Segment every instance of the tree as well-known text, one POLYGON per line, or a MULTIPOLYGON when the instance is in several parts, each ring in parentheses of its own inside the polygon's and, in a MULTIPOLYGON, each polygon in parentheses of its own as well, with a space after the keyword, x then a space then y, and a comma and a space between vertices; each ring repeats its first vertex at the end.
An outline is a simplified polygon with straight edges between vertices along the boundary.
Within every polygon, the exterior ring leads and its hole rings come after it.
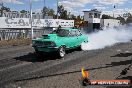
POLYGON ((75 20, 76 18, 76 17, 73 13, 71 16, 71 20, 75 20))
POLYGON ((68 13, 67 10, 65 10, 63 5, 59 5, 58 8, 58 14, 60 15, 59 18, 62 19, 68 19, 69 15, 68 17, 68 13))
POLYGON ((54 13, 56 12, 52 9, 50 9, 48 13, 49 16, 54 16, 55 14, 54 13))
POLYGON ((58 14, 62 14, 64 12, 64 8, 63 5, 59 5, 58 8, 57 14, 58 12, 58 14))
POLYGON ((55 14, 54 15, 55 11, 54 10, 46 7, 44 7, 42 11, 43 14, 46 15, 50 16, 54 16, 55 14))
POLYGON ((44 7, 42 11, 42 12, 44 15, 48 14, 49 10, 47 7, 44 7))
POLYGON ((25 10, 21 10, 20 13, 27 13, 29 12, 25 10))
POLYGON ((3 12, 10 12, 10 8, 6 7, 2 5, 2 7, 0 9, 1 14, 0 15, 3 16, 3 12))
POLYGON ((118 17, 115 19, 120 20, 121 24, 125 24, 126 23, 124 18, 122 17, 118 17))
POLYGON ((130 17, 132 15, 129 13, 125 13, 124 12, 123 17, 130 17))
POLYGON ((129 16, 126 21, 126 23, 132 23, 132 16, 129 16))
POLYGON ((102 15, 102 19, 116 19, 112 17, 104 14, 102 15))
POLYGON ((60 18, 63 19, 68 19, 67 10, 65 10, 60 14, 60 18))
POLYGON ((77 15, 77 20, 82 20, 80 14, 78 17, 77 15))
POLYGON ((10 12, 10 8, 3 6, 2 5, 1 10, 2 10, 6 12, 10 12))

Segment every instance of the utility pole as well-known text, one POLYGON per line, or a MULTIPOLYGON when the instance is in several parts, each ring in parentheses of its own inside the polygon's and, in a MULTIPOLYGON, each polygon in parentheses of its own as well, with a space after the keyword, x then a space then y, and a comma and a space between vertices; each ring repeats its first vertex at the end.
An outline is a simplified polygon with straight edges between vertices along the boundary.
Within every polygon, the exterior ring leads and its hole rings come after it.
POLYGON ((34 36, 33 33, 33 29, 32 25, 33 27, 32 22, 32 0, 29 1, 30 7, 30 18, 31 30, 31 36, 32 40, 34 36))
POLYGON ((44 5, 43 12, 44 18, 45 20, 45 13, 46 15, 45 10, 44 8, 46 7, 45 0, 44 1, 44 5))
POLYGON ((46 7, 45 0, 44 1, 44 7, 46 7))
POLYGON ((3 7, 4 9, 3 0, 0 5, 1 5, 1 17, 3 17, 3 7))
POLYGON ((114 4, 113 15, 113 20, 115 16, 114 17, 115 13, 114 15, 115 6, 114 4))
POLYGON ((57 20, 58 18, 58 0, 57 1, 57 20))

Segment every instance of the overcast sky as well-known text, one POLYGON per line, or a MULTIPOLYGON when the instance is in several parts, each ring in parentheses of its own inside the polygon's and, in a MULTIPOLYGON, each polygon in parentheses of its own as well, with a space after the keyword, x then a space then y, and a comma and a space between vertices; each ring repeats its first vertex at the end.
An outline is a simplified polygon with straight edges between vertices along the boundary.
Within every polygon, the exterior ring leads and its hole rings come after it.
MULTIPOLYGON (((112 11, 115 4, 116 8, 114 8, 120 10, 118 11, 127 10, 132 10, 132 0, 58 0, 59 2, 59 4, 62 4, 65 8, 66 9, 70 12, 74 13, 75 14, 82 14, 83 9, 84 10, 87 10, 96 8, 104 11, 112 11)), ((29 0, 0 0, 1 2, 3 1, 5 6, 9 7, 13 10, 29 10, 29 0)), ((32 0, 33 2, 33 9, 34 11, 38 11, 39 12, 42 8, 44 5, 44 0, 32 0)), ((56 2, 57 0, 45 0, 46 4, 46 6, 54 9, 55 11, 56 9, 56 2)))

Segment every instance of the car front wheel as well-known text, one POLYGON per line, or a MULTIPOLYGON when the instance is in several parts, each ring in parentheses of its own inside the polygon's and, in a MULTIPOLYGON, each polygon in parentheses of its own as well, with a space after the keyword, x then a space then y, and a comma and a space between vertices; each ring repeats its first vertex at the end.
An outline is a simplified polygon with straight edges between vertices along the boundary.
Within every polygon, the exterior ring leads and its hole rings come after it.
POLYGON ((66 52, 65 51, 65 47, 63 46, 61 46, 58 51, 58 54, 60 58, 63 58, 65 56, 66 52))

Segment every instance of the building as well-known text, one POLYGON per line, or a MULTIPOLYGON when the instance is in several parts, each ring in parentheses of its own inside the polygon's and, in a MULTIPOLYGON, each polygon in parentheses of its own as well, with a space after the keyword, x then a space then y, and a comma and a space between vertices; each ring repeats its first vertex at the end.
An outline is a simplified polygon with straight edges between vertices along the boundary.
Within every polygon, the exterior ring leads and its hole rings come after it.
POLYGON ((104 11, 101 13, 115 18, 120 17, 126 18, 127 17, 131 15, 132 13, 132 11, 130 10, 116 10, 112 11, 104 11))
POLYGON ((84 21, 88 23, 85 27, 84 29, 88 31, 89 32, 90 31, 94 31, 96 29, 101 29, 105 27, 113 27, 121 25, 120 24, 120 20, 112 19, 100 19, 102 18, 102 14, 101 11, 96 10, 98 9, 92 9, 94 10, 87 11, 83 11, 84 13, 84 21))
POLYGON ((100 20, 101 16, 101 12, 96 9, 92 9, 94 10, 87 11, 83 11, 84 13, 84 21, 89 23, 87 24, 89 25, 87 25, 89 29, 99 29, 100 27, 100 22, 101 18, 100 20))

